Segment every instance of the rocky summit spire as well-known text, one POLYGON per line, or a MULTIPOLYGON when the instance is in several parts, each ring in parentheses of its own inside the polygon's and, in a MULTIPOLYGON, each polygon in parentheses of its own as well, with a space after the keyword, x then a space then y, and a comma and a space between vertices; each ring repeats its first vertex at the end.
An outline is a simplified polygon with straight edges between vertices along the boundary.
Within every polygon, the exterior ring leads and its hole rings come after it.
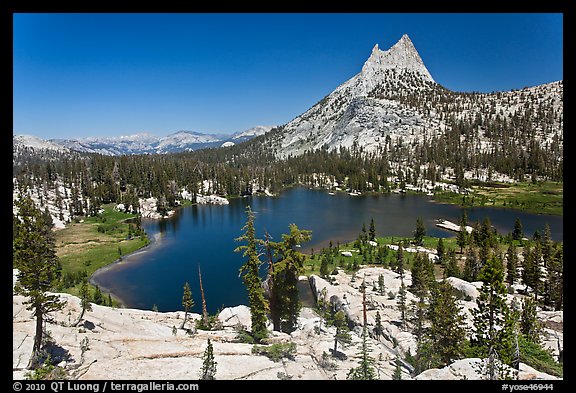
POLYGON ((432 77, 426 67, 408 35, 404 34, 399 41, 395 44, 387 51, 383 51, 378 48, 378 44, 375 45, 370 56, 362 68, 362 73, 368 76, 376 74, 385 69, 393 69, 400 70, 404 69, 418 73, 426 80, 434 82, 432 77))

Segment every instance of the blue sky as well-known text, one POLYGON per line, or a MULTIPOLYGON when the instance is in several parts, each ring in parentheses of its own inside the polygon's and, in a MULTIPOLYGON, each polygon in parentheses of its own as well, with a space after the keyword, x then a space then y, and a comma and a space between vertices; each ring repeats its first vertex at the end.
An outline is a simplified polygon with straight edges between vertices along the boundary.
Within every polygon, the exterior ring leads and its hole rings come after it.
POLYGON ((409 35, 434 79, 451 90, 488 92, 517 89, 563 79, 563 14, 403 14, 14 14, 13 43, 13 134, 31 134, 45 139, 127 135, 142 132, 163 136, 181 130, 215 133, 230 133, 261 125, 285 124, 360 71, 376 42, 382 50, 388 49, 405 33, 409 35))

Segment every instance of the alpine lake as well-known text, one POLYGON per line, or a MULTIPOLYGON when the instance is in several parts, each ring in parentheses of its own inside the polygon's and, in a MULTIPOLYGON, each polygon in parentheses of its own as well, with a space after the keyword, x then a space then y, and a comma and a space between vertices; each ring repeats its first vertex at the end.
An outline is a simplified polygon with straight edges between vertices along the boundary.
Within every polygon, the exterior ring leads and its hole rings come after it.
MULTIPOLYGON (((364 223, 368 229, 370 219, 374 219, 377 236, 413 236, 417 218, 423 219, 427 235, 446 238, 456 236, 456 233, 435 226, 438 218, 458 223, 464 209, 459 206, 434 202, 431 197, 421 194, 386 194, 353 196, 343 192, 332 194, 326 191, 298 187, 288 189, 276 196, 257 196, 232 199, 228 205, 193 205, 179 208, 172 217, 158 220, 142 219, 142 226, 152 241, 150 245, 97 272, 92 278, 93 282, 120 299, 126 308, 152 309, 155 304, 159 311, 182 310, 182 296, 184 283, 189 282, 195 303, 192 312, 201 312, 201 301, 198 273, 200 267, 208 312, 215 313, 219 309, 248 303, 247 293, 238 272, 245 261, 241 253, 233 251, 242 244, 234 239, 242 235, 242 229, 246 222, 246 206, 250 206, 255 215, 256 236, 262 239, 267 231, 273 241, 280 241, 283 233, 289 233, 289 224, 296 224, 298 228, 312 230, 312 240, 300 247, 302 252, 310 253, 312 249, 317 252, 332 241, 334 245, 355 241, 364 223)), ((475 207, 466 209, 469 226, 488 217, 500 235, 512 232, 516 218, 520 219, 526 236, 530 237, 537 230, 542 232, 546 224, 550 226, 552 240, 563 241, 563 216, 532 214, 504 208, 475 207)))

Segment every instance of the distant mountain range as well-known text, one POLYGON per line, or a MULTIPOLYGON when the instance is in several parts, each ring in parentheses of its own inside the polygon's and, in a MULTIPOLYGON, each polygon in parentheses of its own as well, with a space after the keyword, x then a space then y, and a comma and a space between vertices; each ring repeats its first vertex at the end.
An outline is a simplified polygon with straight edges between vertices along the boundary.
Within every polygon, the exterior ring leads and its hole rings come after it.
MULTIPOLYGON (((450 91, 435 81, 408 35, 403 35, 398 42, 385 51, 376 44, 359 72, 307 110, 286 124, 275 127, 258 126, 246 131, 230 135, 207 134, 189 131, 180 131, 161 138, 148 134, 139 134, 114 138, 54 139, 48 141, 47 150, 62 147, 81 152, 95 152, 108 155, 159 154, 229 146, 255 138, 246 147, 253 150, 266 151, 280 160, 317 151, 339 152, 345 149, 387 158, 388 164, 405 173, 449 168, 463 174, 463 168, 494 170, 519 178, 526 173, 543 176, 556 176, 562 171, 563 153, 563 80, 515 90, 487 93, 450 91)), ((40 141, 14 137, 15 149, 17 141, 38 147, 40 141)))
POLYGON ((34 148, 35 150, 72 151, 113 155, 154 154, 163 154, 217 147, 225 147, 234 145, 264 134, 271 130, 273 126, 257 126, 248 130, 231 134, 208 134, 191 131, 179 131, 164 137, 158 137, 149 133, 140 133, 126 136, 101 138, 93 137, 73 139, 55 139, 43 140, 34 136, 26 135, 14 135, 13 140, 14 148, 25 147, 34 148))

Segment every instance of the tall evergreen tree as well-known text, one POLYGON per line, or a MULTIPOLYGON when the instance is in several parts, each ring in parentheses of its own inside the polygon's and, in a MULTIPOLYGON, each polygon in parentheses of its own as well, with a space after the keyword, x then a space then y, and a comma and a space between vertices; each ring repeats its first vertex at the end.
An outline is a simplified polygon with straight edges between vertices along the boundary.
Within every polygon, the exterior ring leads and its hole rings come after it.
POLYGON ((539 344, 541 340, 540 336, 542 329, 541 325, 537 318, 537 309, 535 300, 530 296, 523 299, 521 315, 520 320, 520 331, 526 339, 534 343, 539 344))
POLYGON ((414 240, 416 245, 423 245, 423 239, 426 234, 425 226, 421 217, 418 217, 416 223, 416 228, 414 232, 414 240))
POLYGON ((385 290, 386 288, 383 274, 380 274, 378 277, 378 291, 381 296, 384 296, 385 294, 385 290))
POLYGON ((363 320, 362 341, 360 353, 360 359, 358 367, 350 369, 346 379, 357 380, 372 380, 376 379, 376 372, 374 368, 375 360, 368 354, 372 351, 368 342, 368 333, 366 311, 366 301, 365 286, 363 282, 362 286, 363 300, 363 320))
MULTIPOLYGON (((417 296, 417 301, 412 301, 408 311, 409 317, 409 321, 412 326, 412 333, 415 337, 417 345, 416 353, 414 361, 414 371, 416 375, 424 370, 430 368, 430 342, 427 338, 429 305, 428 301, 430 289, 437 284, 432 275, 432 279, 422 286, 418 286, 416 290, 412 290, 417 296)), ((433 265, 428 260, 428 264, 431 266, 433 265)), ((427 261, 426 257, 423 261, 427 261)))
POLYGON ((188 312, 191 310, 195 303, 192 297, 191 290, 188 282, 185 282, 183 289, 182 306, 184 307, 185 315, 182 323, 180 327, 182 329, 183 329, 188 318, 188 312))
POLYGON ((104 298, 100 288, 97 284, 95 287, 95 290, 93 296, 93 302, 96 304, 100 305, 104 303, 104 298))
POLYGON ((441 281, 431 289, 430 302, 428 313, 428 319, 430 323, 428 331, 428 335, 430 342, 430 349, 433 356, 432 367, 444 367, 460 357, 463 343, 466 335, 465 324, 465 317, 462 312, 462 308, 458 304, 457 299, 453 294, 453 287, 446 281, 441 281))
POLYGON ((407 317, 406 319, 407 305, 406 301, 407 299, 407 295, 406 288, 404 282, 403 277, 401 277, 401 283, 397 296, 397 302, 398 308, 401 314, 401 318, 402 328, 405 329, 406 327, 406 323, 407 317))
POLYGON ((375 241, 376 235, 375 225, 374 220, 372 217, 371 219, 368 232, 369 238, 369 240, 374 241, 375 241))
POLYGON ((463 279, 470 282, 477 281, 479 277, 482 268, 482 264, 475 249, 473 247, 469 247, 466 251, 466 258, 464 266, 463 275, 463 279))
POLYGON ((305 258, 301 253, 296 250, 297 246, 311 239, 311 231, 307 230, 301 230, 294 224, 290 224, 290 234, 282 234, 282 241, 274 244, 276 260, 274 267, 274 280, 275 286, 273 303, 277 309, 272 312, 278 316, 281 331, 289 333, 295 330, 297 326, 297 320, 301 306, 299 299, 297 283, 298 277, 302 271, 305 258))
POLYGON ((472 344, 480 350, 483 356, 487 358, 486 370, 484 372, 487 378, 494 379, 501 377, 506 368, 502 366, 504 361, 511 358, 502 343, 510 342, 510 330, 504 328, 509 313, 509 309, 506 303, 507 290, 504 284, 503 262, 496 256, 492 256, 488 261, 482 272, 481 278, 483 282, 479 295, 476 300, 477 308, 472 310, 473 324, 472 344))
POLYGON ((378 340, 384 331, 382 323, 381 315, 380 315, 379 311, 377 311, 375 317, 375 323, 373 331, 377 338, 378 340))
POLYGON ((268 336, 267 326, 267 314, 269 306, 265 297, 261 279, 259 273, 261 263, 257 249, 257 241, 255 235, 254 218, 254 214, 248 205, 246 210, 247 216, 247 222, 243 228, 244 234, 236 239, 238 241, 244 241, 248 244, 236 247, 235 252, 239 252, 243 251, 243 256, 249 259, 246 262, 240 269, 240 274, 248 291, 249 304, 251 313, 252 334, 257 341, 259 341, 268 336))
POLYGON ((418 295, 427 291, 430 281, 433 277, 429 277, 429 270, 427 267, 428 261, 428 257, 419 252, 415 254, 412 265, 411 272, 412 281, 411 290, 414 294, 418 295))
POLYGON ((542 271, 540 266, 541 260, 541 251, 539 243, 537 243, 531 248, 526 246, 523 251, 523 256, 524 256, 522 264, 522 278, 523 284, 532 289, 536 301, 543 285, 542 280, 542 271))
POLYGON ((444 265, 445 263, 445 255, 446 251, 442 237, 438 239, 436 250, 437 252, 437 261, 439 264, 444 265))
POLYGON ((519 218, 516 218, 514 224, 514 228, 512 234, 513 239, 516 240, 521 240, 524 236, 524 234, 522 224, 519 218))
POLYGON ((404 251, 402 243, 400 243, 396 254, 396 272, 400 275, 400 279, 404 277, 404 251))
POLYGON ((446 266, 444 272, 445 279, 447 277, 454 277, 459 278, 463 275, 462 274, 456 260, 455 250, 451 249, 450 249, 447 254, 446 261, 446 266))
POLYGON ((217 371, 217 362, 215 362, 213 352, 213 346, 209 337, 207 341, 207 346, 205 350, 202 358, 203 360, 203 364, 201 369, 199 373, 199 380, 216 380, 215 376, 217 371))
POLYGON ((368 236, 365 223, 363 223, 362 226, 360 237, 362 244, 365 244, 368 239, 368 236))
POLYGON ((332 321, 333 325, 337 328, 334 337, 333 357, 337 355, 337 347, 339 343, 344 347, 348 346, 351 342, 352 338, 349 331, 347 318, 343 311, 340 310, 334 314, 332 321))
POLYGON ((20 191, 18 198, 12 203, 17 210, 17 217, 13 219, 13 266, 19 270, 18 277, 18 283, 15 288, 14 292, 27 298, 23 303, 36 319, 36 324, 32 354, 27 368, 36 369, 42 356, 43 329, 45 321, 50 320, 49 313, 62 309, 65 304, 59 297, 48 293, 59 278, 60 272, 60 265, 55 249, 55 242, 52 230, 52 222, 51 217, 44 214, 35 206, 31 198, 20 191))
POLYGON ((82 281, 79 294, 80 296, 80 304, 82 308, 81 314, 73 326, 78 326, 84 315, 85 311, 92 311, 92 308, 90 300, 90 293, 88 283, 86 277, 82 281))
POLYGON ((326 256, 324 255, 321 256, 320 274, 323 278, 327 277, 329 273, 328 264, 328 260, 326 256))
POLYGON ((518 269, 518 257, 517 253, 516 248, 513 244, 510 244, 507 250, 506 255, 506 262, 507 260, 506 269, 506 281, 509 285, 513 285, 516 280, 517 280, 518 276, 517 267, 518 269))
POLYGON ((458 232, 456 241, 458 246, 460 247, 460 252, 462 255, 463 249, 467 244, 468 240, 468 233, 466 229, 467 225, 467 217, 466 210, 463 210, 462 216, 460 220, 460 227, 459 232, 458 232))
POLYGON ((562 310, 563 306, 563 247, 561 243, 555 245, 551 253, 551 257, 549 259, 547 269, 547 274, 544 291, 544 303, 555 310, 562 310))

